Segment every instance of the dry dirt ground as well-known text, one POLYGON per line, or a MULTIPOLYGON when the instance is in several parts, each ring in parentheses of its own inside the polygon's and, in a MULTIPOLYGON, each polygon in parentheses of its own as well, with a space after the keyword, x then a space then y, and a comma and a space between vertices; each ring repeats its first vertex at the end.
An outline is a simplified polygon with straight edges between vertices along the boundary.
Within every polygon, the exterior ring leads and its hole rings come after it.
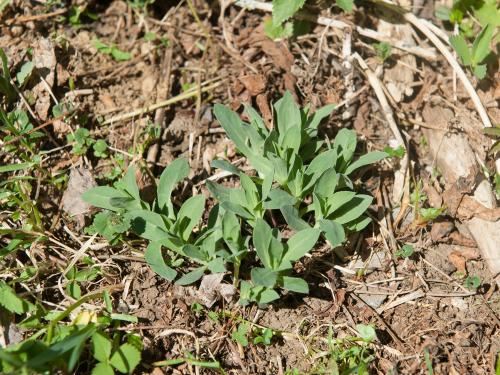
MULTIPOLYGON (((145 11, 123 1, 62 2, 58 5, 17 1, 2 13, 0 46, 6 52, 11 68, 19 65, 30 47, 35 54, 45 54, 49 89, 33 89, 34 98, 26 98, 44 135, 37 146, 42 150, 51 150, 43 164, 51 173, 69 175, 71 168, 82 167, 90 171, 100 185, 109 183, 104 176, 117 166, 116 159, 74 155, 65 137, 84 118, 93 138, 107 140, 110 155, 122 155, 123 169, 132 164, 140 167, 139 184, 145 196, 164 166, 180 155, 188 158, 192 168, 190 180, 178 194, 205 193, 203 180, 214 173, 208 165, 217 154, 233 161, 240 158, 212 115, 213 103, 223 103, 238 111, 244 103, 252 103, 268 122, 272 120, 271 104, 288 89, 301 104, 310 104, 313 109, 329 103, 342 103, 321 126, 322 136, 332 138, 344 126, 357 131, 361 150, 382 150, 396 138, 365 71, 354 59, 346 58, 345 47, 358 54, 379 77, 399 130, 408 145, 409 167, 406 215, 398 215, 400 202, 392 203, 396 173, 403 159, 391 158, 365 169, 355 184, 376 198, 370 212, 374 223, 336 251, 318 248, 297 269, 311 286, 311 294, 305 297, 291 293, 265 310, 219 299, 211 308, 196 309, 198 285, 179 287, 154 275, 142 258, 144 243, 130 241, 113 247, 98 237, 94 242, 105 245, 89 249, 87 254, 100 264, 103 276, 82 286, 86 293, 115 284, 122 288, 111 295, 118 311, 139 317, 139 322, 125 327, 141 335, 145 347, 136 373, 172 374, 217 372, 185 363, 153 369, 152 362, 184 357, 190 352, 197 360, 218 361, 225 372, 254 374, 321 373, 331 357, 327 342, 330 336, 338 340, 355 335, 355 324, 374 324, 378 339, 370 345, 370 373, 390 374, 493 374, 500 347, 500 293, 483 254, 463 223, 476 214, 473 207, 467 212, 449 209, 447 172, 439 169, 439 160, 432 148, 432 142, 452 134, 465 135, 478 160, 491 170, 495 169, 487 152, 491 143, 482 133, 483 125, 467 92, 454 78, 451 67, 422 34, 403 23, 391 24, 367 1, 352 14, 323 14, 377 30, 387 29, 393 40, 405 40, 435 55, 426 57, 394 48, 385 62, 376 56, 372 41, 353 32, 348 43, 345 31, 312 23, 309 32, 291 40, 271 41, 264 33, 262 20, 270 15, 257 10, 244 10, 226 1, 223 14, 219 2, 196 0, 191 10, 186 2, 158 1, 145 11), (275 332, 271 345, 253 344, 243 347, 230 336, 242 318, 275 332), (446 207, 436 220, 423 221, 411 196, 418 190, 427 195, 423 207, 446 207), (130 60, 118 61, 95 49, 94 38, 132 54, 130 60), (50 112, 56 101, 72 104, 78 117, 65 122, 50 112), (84 15, 72 26, 65 17, 70 6, 84 3, 96 19, 84 15), (408 258, 396 256, 397 249, 411 243, 415 252, 408 258), (478 289, 467 287, 465 277, 480 277, 478 289), (150 137, 151 124, 160 125, 159 138, 150 137), (148 106, 172 98, 172 103, 152 110, 148 106), (159 37, 151 41, 144 38, 149 32, 159 37), (189 98, 178 97, 187 91, 189 98)), ((40 183, 35 194, 47 232, 56 242, 35 244, 30 254, 45 270, 30 282, 39 300, 60 308, 70 304, 57 287, 57 277, 73 256, 67 248, 78 250, 89 237, 82 228, 90 222, 91 214, 75 219, 62 209, 66 184, 55 185, 40 183)), ((498 70, 480 83, 470 77, 493 123, 500 123, 498 70)), ((426 1, 417 14, 433 19, 433 3, 426 1)), ((86 374, 91 370, 83 363, 76 372, 86 374)), ((3 154, 2 165, 16 161, 3 154)), ((4 236, 0 244, 5 247, 12 238, 4 236)), ((16 259, 1 259, 5 268, 16 259)))

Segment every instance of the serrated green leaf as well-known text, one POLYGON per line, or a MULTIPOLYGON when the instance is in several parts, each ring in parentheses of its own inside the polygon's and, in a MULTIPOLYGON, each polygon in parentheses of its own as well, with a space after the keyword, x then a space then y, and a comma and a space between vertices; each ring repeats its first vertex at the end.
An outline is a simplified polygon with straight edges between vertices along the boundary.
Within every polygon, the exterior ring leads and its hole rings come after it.
POLYGON ((103 363, 101 362, 96 364, 91 373, 91 375, 114 375, 115 373, 112 367, 107 363, 103 363))
POLYGON ((272 5, 273 22, 275 26, 281 25, 285 21, 292 17, 295 13, 303 7, 305 3, 305 0, 273 0, 272 5))
POLYGON ((93 355, 95 359, 101 362, 107 362, 111 355, 112 347, 112 343, 109 337, 103 331, 98 331, 92 335, 92 347, 93 355))
POLYGON ((35 307, 32 303, 17 296, 15 292, 8 284, 1 280, 0 281, 0 306, 2 306, 9 311, 16 314, 22 314, 34 311, 35 307))
POLYGON ((484 27, 480 33, 475 39, 472 46, 472 65, 476 65, 482 62, 487 56, 490 52, 490 45, 492 38, 494 30, 493 26, 488 24, 484 27))
POLYGON ((110 364, 119 371, 123 373, 131 374, 139 363, 141 359, 141 353, 136 347, 129 343, 125 343, 120 346, 113 354, 110 360, 110 364))
POLYGON ((460 57, 464 65, 468 66, 471 65, 472 61, 472 56, 471 52, 463 35, 460 34, 451 36, 449 40, 451 45, 452 45, 455 50, 460 57))

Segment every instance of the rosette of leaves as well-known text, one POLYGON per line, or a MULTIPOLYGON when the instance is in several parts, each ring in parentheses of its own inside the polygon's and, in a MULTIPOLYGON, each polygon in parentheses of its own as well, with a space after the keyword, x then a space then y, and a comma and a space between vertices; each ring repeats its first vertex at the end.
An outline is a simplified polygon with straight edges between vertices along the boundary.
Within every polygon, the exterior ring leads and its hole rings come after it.
POLYGON ((308 294, 309 288, 306 281, 298 277, 290 276, 293 267, 293 263, 301 258, 313 248, 317 241, 320 231, 315 228, 308 228, 297 232, 284 243, 281 234, 276 228, 272 228, 263 219, 257 219, 253 234, 253 245, 259 259, 263 267, 256 267, 251 269, 251 282, 242 280, 240 288, 240 303, 244 304, 253 301, 263 305, 267 304, 279 298, 279 294, 275 290, 277 287, 294 292, 308 294))

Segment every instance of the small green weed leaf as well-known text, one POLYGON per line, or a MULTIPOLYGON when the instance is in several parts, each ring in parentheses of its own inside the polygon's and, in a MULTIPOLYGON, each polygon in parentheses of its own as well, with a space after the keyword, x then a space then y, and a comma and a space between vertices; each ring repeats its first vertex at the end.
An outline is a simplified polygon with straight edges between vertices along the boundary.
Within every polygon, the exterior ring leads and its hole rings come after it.
POLYGON ((354 6, 354 1, 352 0, 335 0, 336 4, 343 10, 348 13, 352 11, 354 6))
POLYGON ((308 294, 309 292, 309 287, 306 281, 300 278, 295 277, 283 276, 282 280, 283 282, 283 288, 290 291, 304 294, 308 294))
POLYGON ((161 215, 151 211, 147 210, 133 210, 126 213, 126 217, 130 220, 132 229, 135 233, 142 237, 151 241, 159 241, 164 238, 168 236, 168 228, 165 223, 164 219, 161 215))
POLYGON ((107 362, 111 356, 112 346, 112 342, 105 332, 98 331, 92 335, 92 347, 93 355, 95 359, 101 362, 107 362))
POLYGON ((306 0, 273 0, 272 5, 273 22, 275 26, 281 25, 282 23, 290 18, 299 10, 304 6, 306 0))
POLYGON ((191 284, 199 280, 204 275, 206 268, 205 266, 196 269, 184 275, 179 279, 177 280, 175 284, 180 285, 186 285, 191 284))
POLYGON ((350 174, 359 168, 376 162, 381 160, 387 157, 389 155, 385 152, 381 151, 373 151, 363 155, 351 164, 348 167, 345 172, 346 176, 350 174))
POLYGON ((24 63, 19 71, 16 75, 17 81, 19 86, 23 86, 23 85, 28 79, 31 75, 32 72, 34 68, 34 63, 31 61, 27 61, 29 62, 24 63))
POLYGON ((150 242, 144 254, 145 259, 147 263, 155 273, 164 278, 170 281, 174 280, 177 275, 176 271, 167 265, 163 257, 161 246, 161 244, 157 242, 150 242))
POLYGON ((283 257, 283 261, 294 261, 299 259, 303 257, 307 252, 313 248, 317 241, 320 233, 320 230, 316 228, 311 228, 309 229, 302 230, 296 233, 288 240, 287 245, 287 251, 283 257))
POLYGON ((483 133, 492 137, 496 138, 500 138, 500 125, 498 125, 491 127, 487 127, 483 129, 483 133))
POLYGON ((202 217, 204 211, 205 205, 205 197, 202 195, 197 195, 188 199, 181 207, 178 213, 177 218, 177 225, 176 230, 180 235, 183 240, 187 241, 191 234, 193 229, 199 222, 202 217))
POLYGON ((139 363, 141 358, 141 353, 136 347, 129 343, 125 343, 120 346, 113 354, 110 360, 110 364, 115 368, 122 373, 126 373, 131 374, 139 363))
POLYGON ((362 194, 356 196, 349 202, 345 204, 336 211, 333 215, 333 219, 340 224, 345 224, 357 219, 366 211, 372 202, 373 197, 366 195, 360 195, 362 194))
POLYGON ((406 152, 405 148, 401 145, 400 144, 397 148, 393 148, 389 146, 386 146, 383 151, 386 152, 389 157, 394 157, 401 158, 404 156, 406 152))
POLYGON ((207 188, 212 195, 220 202, 226 202, 230 201, 230 196, 232 189, 213 182, 208 180, 207 180, 206 184, 207 188))
POLYGON ((264 21, 264 29, 266 36, 273 40, 280 39, 284 39, 292 37, 294 34, 294 26, 293 22, 287 22, 279 25, 275 25, 272 19, 268 19, 264 21))
POLYGON ((111 54, 114 59, 118 61, 123 61, 130 60, 132 57, 131 53, 123 51, 118 48, 114 46, 111 49, 111 54))
POLYGON ((377 338, 376 333, 376 332, 373 326, 369 325, 360 324, 356 324, 356 329, 358 333, 362 339, 368 342, 372 342, 373 341, 377 338))
POLYGON ((396 256, 403 258, 408 258, 412 256, 414 252, 414 250, 413 246, 409 244, 406 244, 402 246, 400 250, 395 253, 396 256))
POLYGON ((460 57, 463 63, 463 64, 468 66, 471 65, 472 61, 472 56, 471 52, 463 35, 459 34, 451 36, 449 40, 451 45, 452 45, 455 50, 460 57))
POLYGON ((490 44, 493 36, 494 28, 492 25, 489 24, 484 27, 480 33, 474 41, 472 47, 472 65, 474 66, 482 62, 487 56, 490 52, 490 44))
POLYGON ((435 14, 436 18, 437 18, 444 21, 450 21, 450 17, 451 11, 448 7, 444 6, 440 5, 442 6, 437 6, 435 9, 435 14))
POLYGON ((319 228, 323 231, 326 238, 330 244, 332 248, 338 246, 344 242, 345 238, 345 234, 343 226, 335 221, 331 220, 322 219, 320 222, 319 228))
POLYGON ((275 290, 271 289, 265 288, 258 294, 257 301, 261 304, 267 304, 275 300, 279 299, 279 295, 275 290))
POLYGON ((94 154, 96 157, 103 158, 107 157, 106 151, 108 147, 108 146, 105 140, 101 139, 98 139, 93 145, 94 154))
POLYGON ((238 325, 238 326, 237 330, 233 331, 231 335, 231 338, 236 342, 245 347, 248 345, 247 335, 249 330, 249 325, 247 322, 243 322, 238 325))
POLYGON ((261 335, 256 336, 252 342, 256 345, 261 343, 267 346, 271 344, 272 338, 274 334, 273 330, 269 328, 265 328, 262 332, 261 335))
POLYGON ((383 61, 387 60, 391 54, 391 49, 392 49, 390 44, 386 42, 381 42, 373 45, 379 59, 383 61))
POLYGON ((29 302, 17 296, 14 290, 5 282, 0 280, 0 306, 2 306, 9 311, 16 314, 22 314, 34 311, 35 306, 29 302))
POLYGON ((251 272, 251 276, 253 283, 257 285, 261 285, 266 287, 273 288, 276 284, 278 276, 277 272, 271 269, 267 268, 252 268, 251 272))
POLYGON ((0 166, 0 173, 4 173, 27 169, 31 168, 34 164, 31 162, 25 162, 21 163, 11 164, 0 166))
POLYGON ((189 175, 189 165, 186 159, 178 158, 171 162, 165 169, 161 175, 157 190, 157 198, 160 209, 164 209, 166 206, 170 218, 173 218, 173 207, 171 201, 171 195, 174 188, 177 184, 189 175))
POLYGON ((481 279, 477 276, 469 276, 465 279, 464 283, 465 287, 471 290, 477 290, 481 284, 481 279))
POLYGON ((66 289, 67 293, 73 298, 76 300, 78 300, 81 296, 81 289, 79 285, 76 281, 71 281, 71 282, 67 284, 66 289))
POLYGON ((208 270, 212 273, 223 273, 227 271, 225 266, 225 262, 223 258, 221 257, 217 257, 209 262, 207 265, 208 270))
POLYGON ((355 151, 357 143, 355 131, 350 129, 342 128, 339 132, 335 138, 333 148, 337 151, 337 155, 342 157, 341 164, 338 169, 339 173, 340 172, 344 171, 348 163, 351 161, 355 151))
POLYGON ((100 362, 96 364, 91 373, 91 375, 114 375, 115 373, 112 366, 107 363, 100 362))

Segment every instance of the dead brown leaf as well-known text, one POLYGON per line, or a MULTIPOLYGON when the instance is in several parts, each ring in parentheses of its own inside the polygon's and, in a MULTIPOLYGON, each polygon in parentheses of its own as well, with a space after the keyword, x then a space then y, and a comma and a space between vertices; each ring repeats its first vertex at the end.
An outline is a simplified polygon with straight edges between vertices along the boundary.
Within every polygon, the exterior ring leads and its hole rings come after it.
POLYGON ((431 237, 432 241, 437 242, 441 241, 446 240, 449 234, 453 231, 455 227, 453 223, 448 221, 445 221, 441 222, 435 222, 432 227, 431 232, 431 237))
POLYGON ((35 110, 40 119, 44 121, 47 119, 48 114, 51 102, 51 97, 48 90, 53 87, 55 79, 55 70, 57 62, 53 44, 49 38, 40 38, 34 45, 33 52, 33 56, 37 73, 40 78, 38 83, 34 86, 32 90, 36 97, 35 110), (41 79, 45 80, 46 84, 41 79))
POLYGON ((255 96, 265 92, 267 84, 266 77, 261 74, 249 74, 251 75, 240 76, 239 79, 246 89, 249 91, 250 95, 255 96))
POLYGON ((89 212, 91 205, 82 200, 82 194, 91 188, 97 185, 93 176, 89 170, 82 167, 78 167, 71 170, 67 187, 63 195, 62 202, 62 207, 64 211, 77 220, 78 227, 81 228, 85 225, 85 219, 84 221, 85 214, 89 212))
POLYGON ((457 270, 457 271, 462 273, 466 273, 466 259, 462 256, 460 252, 454 251, 453 251, 448 255, 448 259, 453 265, 457 270))
POLYGON ((492 222, 496 221, 500 219, 500 208, 488 208, 484 206, 469 195, 465 195, 462 200, 458 208, 457 213, 458 217, 463 220, 474 218, 478 218, 492 222))

